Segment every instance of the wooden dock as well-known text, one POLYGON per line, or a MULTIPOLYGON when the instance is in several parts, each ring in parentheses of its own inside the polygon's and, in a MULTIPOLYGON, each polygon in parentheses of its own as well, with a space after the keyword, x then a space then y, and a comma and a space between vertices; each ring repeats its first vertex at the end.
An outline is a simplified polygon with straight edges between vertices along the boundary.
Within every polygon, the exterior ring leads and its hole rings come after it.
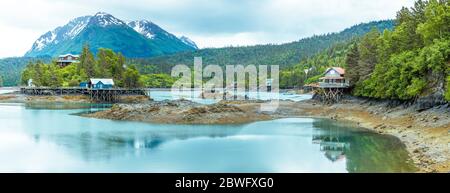
POLYGON ((70 95, 84 95, 89 96, 91 100, 95 101, 104 102, 114 102, 118 100, 120 96, 130 96, 134 95, 145 96, 150 96, 150 90, 145 88, 136 88, 132 89, 122 88, 97 89, 90 88, 74 87, 59 87, 55 88, 49 87, 21 87, 19 92, 26 95, 41 96, 47 96, 70 95))

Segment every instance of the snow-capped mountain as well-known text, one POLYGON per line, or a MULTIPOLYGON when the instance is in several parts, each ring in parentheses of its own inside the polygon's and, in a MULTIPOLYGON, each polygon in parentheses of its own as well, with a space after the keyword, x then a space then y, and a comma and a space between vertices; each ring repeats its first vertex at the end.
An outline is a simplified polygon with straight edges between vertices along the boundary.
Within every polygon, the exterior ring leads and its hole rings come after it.
POLYGON ((129 26, 142 35, 150 39, 153 39, 155 36, 156 34, 155 30, 151 27, 155 27, 159 28, 160 27, 146 20, 142 20, 140 21, 133 21, 128 23, 128 27, 129 26))
POLYGON ((30 51, 34 50, 38 51, 42 50, 46 47, 52 45, 54 45, 69 39, 72 39, 80 33, 87 25, 91 17, 89 16, 83 16, 85 17, 80 17, 72 20, 67 24, 63 26, 57 28, 44 34, 37 40, 35 42, 32 47, 30 51))
POLYGON ((118 26, 122 25, 126 25, 126 23, 122 21, 107 13, 101 12, 97 13, 93 18, 92 16, 89 22, 90 25, 98 25, 102 27, 104 27, 112 25, 118 25, 118 26))
POLYGON ((198 48, 195 42, 187 37, 185 36, 181 36, 179 39, 187 45, 188 45, 196 49, 198 49, 198 48))
POLYGON ((128 57, 147 57, 174 53, 182 51, 193 50, 197 49, 196 44, 192 41, 185 37, 178 38, 174 35, 166 31, 152 22, 146 20, 134 21, 127 23, 107 13, 100 12, 92 16, 84 16, 72 20, 67 24, 46 33, 36 40, 31 49, 24 56, 42 56, 46 55, 51 56, 68 53, 79 53, 84 43, 88 43, 94 53, 100 48, 109 48, 117 52, 121 52, 128 57))
POLYGON ((174 35, 166 31, 154 23, 150 21, 146 20, 139 20, 135 21, 132 21, 128 23, 128 27, 129 26, 142 35, 150 39, 158 39, 156 38, 163 39, 170 39, 180 41, 185 44, 193 48, 198 49, 197 45, 193 41, 188 38, 184 36, 182 36, 178 38, 174 35))

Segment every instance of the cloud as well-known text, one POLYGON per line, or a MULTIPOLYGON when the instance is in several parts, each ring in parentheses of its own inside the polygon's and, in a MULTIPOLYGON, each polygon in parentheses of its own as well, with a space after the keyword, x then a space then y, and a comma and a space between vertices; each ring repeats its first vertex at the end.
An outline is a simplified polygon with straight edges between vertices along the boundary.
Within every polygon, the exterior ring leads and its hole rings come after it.
POLYGON ((40 35, 59 26, 63 25, 75 17, 94 14, 99 11, 108 12, 121 19, 127 20, 146 19, 153 21, 165 29, 178 35, 186 35, 198 43, 200 47, 220 47, 230 45, 246 45, 270 43, 279 43, 292 41, 315 34, 320 34, 339 31, 358 23, 384 19, 394 18, 398 10, 403 6, 412 6, 415 0, 380 0, 376 1, 368 0, 130 0, 126 1, 115 0, 8 0, 0 2, 0 29, 2 33, 0 40, 1 45, 0 57, 23 55, 40 35))

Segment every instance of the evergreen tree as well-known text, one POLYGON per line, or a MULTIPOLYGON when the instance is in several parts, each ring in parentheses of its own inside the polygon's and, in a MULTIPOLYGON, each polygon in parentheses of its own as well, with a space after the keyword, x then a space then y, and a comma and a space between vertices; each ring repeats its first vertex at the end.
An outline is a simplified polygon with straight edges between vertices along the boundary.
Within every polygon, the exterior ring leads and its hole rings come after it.
POLYGON ((358 46, 359 56, 358 68, 357 68, 359 75, 360 79, 367 79, 370 75, 374 69, 376 64, 378 63, 378 46, 377 42, 380 35, 379 31, 377 29, 373 28, 371 31, 362 38, 358 46))
POLYGON ((134 65, 130 65, 125 71, 123 75, 123 81, 124 87, 129 88, 137 88, 141 86, 140 79, 140 75, 138 71, 134 65))
POLYGON ((34 70, 33 68, 34 73, 32 75, 33 84, 37 86, 49 86, 46 84, 45 75, 45 69, 43 69, 43 64, 39 60, 35 65, 33 65, 34 70))
MULTIPOLYGON (((112 68, 113 72, 113 78, 120 80, 122 77, 124 73, 126 67, 125 64, 126 59, 125 58, 121 53, 118 53, 117 57, 117 61, 114 63, 112 68)), ((136 68, 134 65, 133 68, 136 68)))
POLYGON ((83 72, 85 73, 87 77, 85 78, 92 78, 96 76, 97 75, 97 71, 96 62, 94 56, 90 50, 90 48, 88 44, 85 44, 82 50, 82 55, 81 53, 80 60, 79 71, 80 73, 83 72))
POLYGON ((115 53, 110 49, 108 49, 100 48, 97 53, 97 62, 99 70, 97 76, 97 77, 106 78, 111 78, 114 73, 113 69, 112 71, 113 64, 114 66, 117 61, 117 59, 115 53))
POLYGON ((358 46, 356 45, 352 45, 346 57, 345 63, 347 64, 348 69, 352 69, 345 72, 347 73, 346 75, 352 86, 357 84, 359 81, 360 76, 359 73, 360 69, 358 65, 359 63, 359 55, 358 46))
POLYGON ((48 70, 46 72, 46 77, 48 80, 46 81, 48 86, 53 87, 58 87, 62 86, 63 82, 61 75, 58 71, 59 66, 58 66, 55 64, 49 64, 51 65, 47 65, 48 70))
POLYGON ((449 1, 447 0, 439 2, 436 0, 430 0, 429 4, 426 7, 424 13, 425 17, 424 19, 424 23, 419 24, 417 30, 418 32, 423 38, 428 45, 433 43, 433 40, 438 39, 448 38, 450 35, 450 10, 449 1))
MULTIPOLYGON (((450 30, 448 24, 450 20, 449 0, 431 0, 429 1, 417 1, 414 7, 410 9, 405 8, 400 11, 397 18, 397 27, 391 32, 386 32, 378 38, 378 41, 372 41, 368 38, 361 40, 359 52, 360 56, 360 67, 368 61, 376 61, 374 70, 365 77, 361 76, 362 83, 357 85, 354 94, 362 96, 380 98, 410 100, 436 93, 441 95, 450 101, 449 81, 450 61, 450 30), (378 60, 372 60, 371 54, 367 55, 367 50, 371 50, 378 53, 378 60), (379 49, 360 49, 377 47, 379 49)), ((355 70, 355 67, 348 70, 355 70)))

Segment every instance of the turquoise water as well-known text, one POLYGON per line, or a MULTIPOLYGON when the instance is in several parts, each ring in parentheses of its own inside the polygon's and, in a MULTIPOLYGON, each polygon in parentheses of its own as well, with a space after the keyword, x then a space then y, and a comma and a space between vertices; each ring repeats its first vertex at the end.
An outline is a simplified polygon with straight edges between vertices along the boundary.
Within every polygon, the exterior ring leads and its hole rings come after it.
POLYGON ((410 172, 415 170, 409 162, 407 152, 397 138, 375 134, 349 125, 326 120, 305 118, 293 118, 239 125, 165 125, 131 122, 123 122, 80 117, 73 114, 104 108, 104 106, 83 106, 83 109, 61 110, 54 110, 18 104, 0 104, 0 172, 410 172))
MULTIPOLYGON (((212 104, 217 102, 221 99, 214 100, 216 99, 203 99, 200 97, 202 92, 198 90, 194 90, 190 92, 182 93, 174 93, 167 89, 163 90, 159 89, 151 89, 150 96, 154 101, 173 100, 182 99, 180 98, 191 100, 198 103, 207 104, 212 104)), ((270 100, 275 99, 282 100, 286 100, 299 101, 306 100, 312 98, 312 95, 308 94, 294 94, 282 93, 258 92, 249 92, 245 93, 237 93, 238 96, 243 96, 248 95, 251 99, 270 100)))
POLYGON ((10 88, 0 87, 0 94, 5 94, 13 92, 19 90, 16 88, 10 88))

